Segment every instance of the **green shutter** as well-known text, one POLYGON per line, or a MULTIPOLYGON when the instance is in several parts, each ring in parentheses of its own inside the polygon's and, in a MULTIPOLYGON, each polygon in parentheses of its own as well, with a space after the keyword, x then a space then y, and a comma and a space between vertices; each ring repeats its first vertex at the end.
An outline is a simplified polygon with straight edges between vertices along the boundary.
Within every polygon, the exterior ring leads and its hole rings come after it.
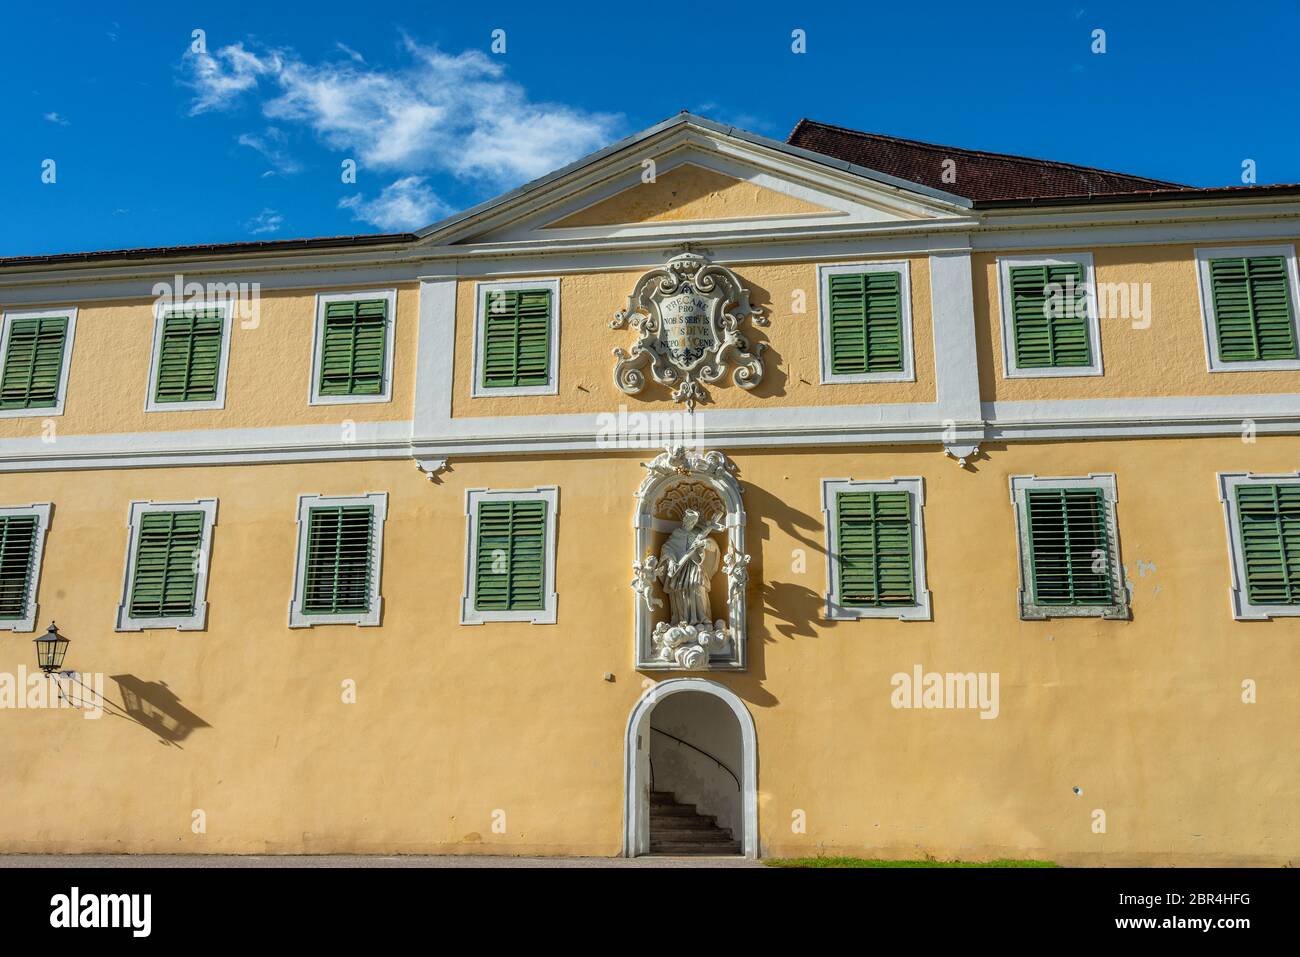
POLYGON ((831 374, 850 375, 904 371, 901 275, 896 272, 871 272, 860 274, 837 274, 829 277, 829 326, 831 374))
POLYGON ((479 502, 477 517, 477 527, 475 591, 475 609, 481 611, 506 611, 543 610, 544 604, 546 502, 540 500, 492 501, 479 502))
POLYGON ((326 303, 320 363, 319 395, 326 396, 382 395, 384 389, 386 336, 389 319, 386 299, 335 301, 326 303))
POLYGON ((222 309, 187 309, 169 311, 164 317, 159 352, 157 381, 155 387, 155 401, 159 403, 217 400, 222 343, 225 328, 222 309))
POLYGON ((373 506, 365 505, 312 508, 309 513, 306 564, 304 572, 303 614, 344 614, 369 612, 370 607, 373 543, 373 506))
POLYGON ((1210 273, 1219 359, 1224 362, 1281 360, 1298 358, 1295 338, 1286 261, 1283 257, 1256 257, 1215 259, 1210 261, 1210 273))
POLYGON ((1083 266, 1075 263, 1010 267, 1010 281, 1012 334, 1016 368, 1090 367, 1092 361, 1086 301, 1083 297, 1083 266), (1049 297, 1048 286, 1059 285, 1060 291, 1049 297))
POLYGON ((531 290, 494 290, 487 292, 484 305, 482 385, 486 388, 544 386, 550 384, 549 363, 552 309, 550 289, 531 290))
POLYGON ((136 545, 134 570, 129 603, 129 617, 136 619, 187 618, 195 613, 199 558, 203 535, 204 515, 202 511, 167 512, 151 511, 141 515, 136 545))
POLYGON ((1247 596, 1251 603, 1263 605, 1300 605, 1300 484, 1278 485, 1250 483, 1236 486, 1236 497, 1245 570, 1247 596))
POLYGON ((0 409, 54 408, 57 402, 69 321, 67 317, 32 317, 12 320, 0 383, 0 409))
POLYGON ((38 529, 38 517, 34 515, 10 515, 0 517, 0 620, 23 619, 27 617, 30 598, 29 592, 33 560, 38 529))
POLYGON ((915 606, 911 495, 906 491, 870 492, 840 492, 836 497, 838 592, 838 603, 847 607, 915 606))
POLYGON ((1100 488, 1048 488, 1026 490, 1032 589, 1034 604, 1085 606, 1113 604, 1111 559, 1104 493, 1100 488))

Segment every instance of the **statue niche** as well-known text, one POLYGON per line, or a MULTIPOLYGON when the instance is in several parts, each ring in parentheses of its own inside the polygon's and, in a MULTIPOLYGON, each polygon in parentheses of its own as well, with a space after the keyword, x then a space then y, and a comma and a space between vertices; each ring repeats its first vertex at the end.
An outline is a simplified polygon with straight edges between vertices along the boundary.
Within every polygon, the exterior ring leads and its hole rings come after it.
POLYGON ((650 473, 639 488, 636 518, 636 552, 632 587, 637 596, 636 608, 637 666, 646 669, 743 669, 745 655, 746 585, 749 556, 744 553, 744 515, 734 466, 721 452, 697 453, 677 446, 644 466, 650 473))

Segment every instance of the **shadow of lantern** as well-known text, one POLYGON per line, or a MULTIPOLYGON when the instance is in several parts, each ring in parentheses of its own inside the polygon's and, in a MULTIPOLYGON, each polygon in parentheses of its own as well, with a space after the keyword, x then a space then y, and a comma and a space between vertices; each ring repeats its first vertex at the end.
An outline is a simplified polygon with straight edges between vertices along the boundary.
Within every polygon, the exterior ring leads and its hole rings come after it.
POLYGON ((156 734, 164 745, 179 745, 194 729, 210 727, 206 722, 180 704, 179 699, 164 682, 146 682, 132 674, 109 676, 119 687, 127 716, 156 734))

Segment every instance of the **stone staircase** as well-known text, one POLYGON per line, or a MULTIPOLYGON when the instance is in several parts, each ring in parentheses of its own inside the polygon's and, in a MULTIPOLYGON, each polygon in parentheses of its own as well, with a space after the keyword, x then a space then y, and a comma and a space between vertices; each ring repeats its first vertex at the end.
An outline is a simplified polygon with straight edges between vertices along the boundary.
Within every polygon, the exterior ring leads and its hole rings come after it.
POLYGON ((739 855, 742 851, 740 843, 733 839, 729 831, 718 826, 714 817, 698 814, 695 805, 677 803, 674 793, 665 791, 651 791, 650 795, 649 818, 650 853, 657 855, 686 856, 726 856, 739 855))

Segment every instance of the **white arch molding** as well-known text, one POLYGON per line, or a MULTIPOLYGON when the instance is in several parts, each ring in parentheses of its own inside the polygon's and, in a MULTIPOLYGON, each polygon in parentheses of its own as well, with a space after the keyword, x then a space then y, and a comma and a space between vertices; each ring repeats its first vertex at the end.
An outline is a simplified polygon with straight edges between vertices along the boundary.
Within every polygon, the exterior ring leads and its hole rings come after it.
POLYGON ((646 690, 632 710, 627 725, 625 741, 625 790, 622 857, 634 857, 649 853, 649 777, 650 719, 655 706, 672 695, 683 692, 697 692, 712 695, 726 703, 736 718, 740 730, 742 749, 741 788, 742 852, 745 857, 758 858, 756 732, 752 717, 743 701, 732 691, 718 682, 703 678, 675 678, 661 682, 646 690))

